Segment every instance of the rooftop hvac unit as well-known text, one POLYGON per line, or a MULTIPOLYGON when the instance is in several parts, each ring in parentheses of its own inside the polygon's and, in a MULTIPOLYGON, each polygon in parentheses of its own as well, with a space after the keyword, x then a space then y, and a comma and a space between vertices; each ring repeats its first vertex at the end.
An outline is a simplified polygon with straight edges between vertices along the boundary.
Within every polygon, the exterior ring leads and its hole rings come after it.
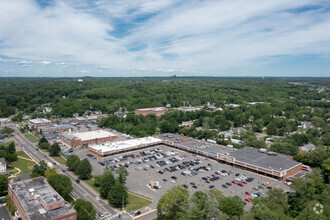
POLYGON ((267 150, 263 148, 262 148, 258 150, 260 151, 258 152, 263 153, 267 153, 267 150))

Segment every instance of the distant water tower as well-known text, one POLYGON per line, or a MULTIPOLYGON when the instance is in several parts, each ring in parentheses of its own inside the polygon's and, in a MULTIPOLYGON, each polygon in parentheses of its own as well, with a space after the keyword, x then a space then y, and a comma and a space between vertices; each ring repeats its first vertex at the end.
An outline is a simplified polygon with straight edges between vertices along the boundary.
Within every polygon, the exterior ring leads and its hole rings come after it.
POLYGON ((82 79, 78 79, 78 83, 80 84, 80 87, 83 81, 82 79))

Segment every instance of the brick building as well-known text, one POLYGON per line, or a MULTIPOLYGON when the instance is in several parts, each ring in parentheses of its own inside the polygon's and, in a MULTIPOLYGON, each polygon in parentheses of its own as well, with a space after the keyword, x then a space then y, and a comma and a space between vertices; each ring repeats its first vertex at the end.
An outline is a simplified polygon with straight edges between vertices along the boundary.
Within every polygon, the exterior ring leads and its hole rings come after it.
POLYGON ((98 130, 96 131, 92 131, 76 133, 66 132, 62 133, 61 138, 62 141, 67 144, 71 146, 79 146, 97 144, 101 144, 106 142, 115 141, 117 137, 112 133, 107 131, 102 130, 98 130))
POLYGON ((72 127, 70 125, 66 125, 65 124, 61 125, 47 126, 45 126, 39 127, 38 130, 39 133, 44 134, 54 133, 61 132, 69 131, 72 127))
POLYGON ((11 198, 15 205, 17 210, 14 216, 23 220, 77 220, 77 214, 75 210, 48 184, 47 180, 43 177, 37 177, 31 179, 10 183, 8 185, 8 194, 11 198))
POLYGON ((164 107, 157 107, 153 108, 149 108, 141 109, 136 109, 135 112, 136 115, 143 115, 145 116, 151 114, 155 114, 156 116, 160 116, 164 114, 168 111, 168 108, 164 107))
POLYGON ((53 123, 51 121, 43 118, 39 119, 33 119, 29 120, 28 125, 29 128, 32 129, 38 129, 40 127, 45 126, 49 126, 53 123))

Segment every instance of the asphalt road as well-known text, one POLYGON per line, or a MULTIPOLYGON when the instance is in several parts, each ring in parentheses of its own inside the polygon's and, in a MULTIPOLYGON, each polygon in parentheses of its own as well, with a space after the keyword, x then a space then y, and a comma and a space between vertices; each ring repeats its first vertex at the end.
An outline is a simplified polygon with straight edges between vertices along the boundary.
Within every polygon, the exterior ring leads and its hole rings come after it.
POLYGON ((111 216, 118 214, 119 211, 113 208, 105 201, 99 198, 99 195, 97 194, 84 183, 82 181, 78 184, 74 181, 78 178, 72 172, 66 171, 67 167, 63 165, 59 164, 51 158, 45 153, 39 150, 36 150, 37 148, 33 143, 29 142, 23 134, 17 129, 15 125, 8 125, 5 126, 15 129, 14 138, 18 144, 38 162, 43 160, 47 160, 54 164, 54 163, 58 164, 54 167, 58 173, 63 174, 67 176, 71 179, 74 188, 72 193, 76 198, 80 198, 84 200, 88 201, 92 203, 97 213, 102 212, 106 215, 100 219, 104 220, 111 219, 115 219, 111 216), (65 172, 61 171, 65 169, 65 172))

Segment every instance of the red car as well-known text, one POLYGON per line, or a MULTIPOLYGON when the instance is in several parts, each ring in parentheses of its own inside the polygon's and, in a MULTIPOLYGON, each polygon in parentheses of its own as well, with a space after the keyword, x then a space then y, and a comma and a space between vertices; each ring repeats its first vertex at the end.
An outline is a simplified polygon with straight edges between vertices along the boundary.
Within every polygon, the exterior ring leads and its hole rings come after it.
POLYGON ((241 183, 238 183, 236 184, 242 187, 245 186, 241 183))
POLYGON ((245 194, 250 195, 252 194, 247 191, 245 191, 245 194))
POLYGON ((243 184, 247 184, 247 182, 246 181, 242 181, 243 184))
POLYGON ((252 201, 248 198, 243 199, 247 202, 251 202, 252 201))
POLYGON ((232 180, 231 182, 234 184, 236 184, 236 181, 232 180))

